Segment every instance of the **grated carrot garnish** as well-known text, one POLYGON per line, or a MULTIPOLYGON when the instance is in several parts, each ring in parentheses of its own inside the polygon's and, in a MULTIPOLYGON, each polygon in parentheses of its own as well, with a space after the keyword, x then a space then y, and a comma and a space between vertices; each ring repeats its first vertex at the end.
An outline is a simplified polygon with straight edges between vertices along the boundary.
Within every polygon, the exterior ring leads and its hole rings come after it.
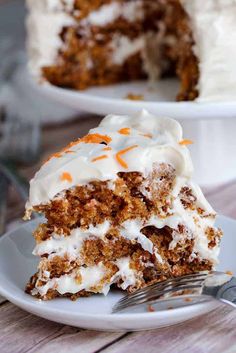
POLYGON ((103 142, 108 143, 112 141, 112 140, 109 136, 105 135, 101 135, 101 134, 96 133, 94 134, 89 134, 83 137, 71 142, 61 150, 61 153, 66 152, 72 147, 78 144, 83 142, 84 143, 99 143, 103 142))
POLYGON ((96 133, 92 134, 89 134, 80 139, 80 142, 89 143, 101 143, 103 142, 108 143, 112 141, 111 137, 107 136, 108 135, 103 135, 96 133))
POLYGON ((193 144, 193 141, 189 139, 184 139, 180 141, 179 144, 182 145, 188 145, 193 144))
POLYGON ((72 182, 72 178, 71 174, 67 172, 63 172, 60 178, 62 180, 60 181, 65 181, 72 182))
POLYGON ((102 155, 98 157, 92 159, 92 162, 96 162, 96 161, 108 158, 108 156, 106 155, 102 155))
POLYGON ((64 152, 67 154, 75 153, 75 151, 68 150, 64 152))
POLYGON ((148 133, 144 134, 140 134, 140 135, 148 138, 152 138, 154 136, 152 134, 148 133))
POLYGON ((130 128, 123 128, 118 131, 118 132, 123 135, 130 135, 130 128))
POLYGON ((118 162, 123 168, 127 169, 128 167, 127 163, 121 158, 121 156, 133 149, 137 147, 138 147, 138 145, 135 145, 131 146, 125 149, 121 150, 120 151, 116 153, 116 158, 118 162))
POLYGON ((113 149, 110 147, 106 147, 101 150, 105 151, 109 151, 113 149))

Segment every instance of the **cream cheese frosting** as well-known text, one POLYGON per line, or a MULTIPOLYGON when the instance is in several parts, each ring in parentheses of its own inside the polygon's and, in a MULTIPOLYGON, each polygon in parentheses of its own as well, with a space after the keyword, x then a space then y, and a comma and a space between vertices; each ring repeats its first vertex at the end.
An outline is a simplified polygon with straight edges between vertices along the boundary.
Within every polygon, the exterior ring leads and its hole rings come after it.
POLYGON ((63 10, 65 8, 69 10, 72 8, 73 4, 72 0, 67 0, 63 2, 56 0, 27 0, 27 6, 30 11, 26 21, 26 25, 28 34, 26 43, 29 59, 29 68, 32 73, 37 76, 40 76, 41 67, 53 65, 57 60, 58 49, 63 48, 63 42, 60 37, 60 34, 64 26, 72 26, 76 23, 71 15, 63 10))
POLYGON ((105 26, 110 23, 120 18, 125 18, 127 21, 132 22, 142 19, 144 15, 143 8, 143 0, 137 0, 131 2, 123 3, 118 1, 116 2, 106 4, 102 6, 97 10, 91 12, 86 18, 81 21, 81 25, 105 26))
POLYGON ((133 117, 110 115, 104 118, 98 127, 89 131, 89 135, 96 134, 100 136, 108 136, 109 142, 107 145, 96 143, 84 143, 83 139, 77 143, 68 148, 69 151, 62 152, 53 157, 42 166, 30 183, 30 194, 27 209, 36 205, 45 204, 51 200, 64 190, 79 185, 83 185, 88 183, 93 180, 110 181, 116 180, 118 172, 133 171, 141 172, 145 176, 151 172, 155 163, 166 163, 171 165, 175 168, 177 177, 175 182, 179 189, 184 183, 191 178, 193 169, 189 152, 187 148, 179 143, 182 139, 182 129, 179 123, 173 119, 165 118, 159 118, 143 110, 133 117), (130 132, 128 135, 121 133, 123 128, 130 132), (70 177, 62 179, 65 173, 70 177), (118 163, 121 158, 124 164, 118 163))
POLYGON ((235 100, 236 96, 236 83, 235 85, 236 69, 235 61, 236 53, 236 48, 235 44, 236 40, 236 0, 182 0, 182 3, 189 16, 195 42, 194 51, 198 59, 200 72, 198 86, 199 94, 198 101, 202 102, 206 101, 235 100))
POLYGON ((74 271, 70 274, 66 274, 56 278, 49 279, 46 284, 39 286, 35 287, 32 292, 33 295, 37 295, 38 293, 42 296, 46 294, 49 289, 55 289, 62 295, 66 293, 76 293, 82 290, 90 291, 94 292, 94 287, 98 286, 97 292, 107 295, 109 291, 112 284, 120 280, 122 280, 121 288, 125 290, 130 286, 134 286, 137 282, 138 276, 138 272, 130 268, 130 257, 124 257, 114 261, 118 268, 118 270, 108 284, 106 281, 102 287, 99 282, 106 276, 107 272, 107 268, 101 262, 94 266, 82 267, 78 270, 74 271), (78 276, 80 280, 77 280, 78 276))

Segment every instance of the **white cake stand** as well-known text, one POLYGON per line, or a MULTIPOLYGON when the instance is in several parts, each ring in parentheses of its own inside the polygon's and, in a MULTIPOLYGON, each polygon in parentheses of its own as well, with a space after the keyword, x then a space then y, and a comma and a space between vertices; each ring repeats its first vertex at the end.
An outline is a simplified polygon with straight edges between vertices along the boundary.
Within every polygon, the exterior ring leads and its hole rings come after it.
POLYGON ((61 103, 68 107, 76 110, 105 115, 110 113, 121 114, 132 114, 144 108, 150 112, 159 116, 168 116, 179 120, 183 127, 184 131, 184 136, 193 140, 195 144, 190 147, 195 167, 195 179, 204 187, 213 187, 232 181, 236 176, 236 102, 212 102, 208 103, 186 102, 175 102, 175 96, 178 89, 178 84, 177 80, 171 79, 159 81, 154 87, 148 87, 146 81, 121 84, 103 87, 94 88, 79 92, 67 89, 58 88, 46 83, 37 86, 45 96, 61 103), (124 98, 130 93, 143 96, 144 101, 133 101, 124 98))

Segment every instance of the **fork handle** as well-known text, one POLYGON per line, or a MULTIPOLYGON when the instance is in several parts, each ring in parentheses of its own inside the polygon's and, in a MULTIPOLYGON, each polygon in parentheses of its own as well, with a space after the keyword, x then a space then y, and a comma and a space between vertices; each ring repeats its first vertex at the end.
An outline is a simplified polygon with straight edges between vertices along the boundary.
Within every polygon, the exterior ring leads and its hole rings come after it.
POLYGON ((236 300, 235 302, 224 299, 220 299, 220 301, 226 304, 235 308, 236 308, 236 300))
POLYGON ((216 298, 225 303, 235 308, 236 308, 236 278, 234 277, 231 278, 231 279, 221 286, 217 293, 216 298))

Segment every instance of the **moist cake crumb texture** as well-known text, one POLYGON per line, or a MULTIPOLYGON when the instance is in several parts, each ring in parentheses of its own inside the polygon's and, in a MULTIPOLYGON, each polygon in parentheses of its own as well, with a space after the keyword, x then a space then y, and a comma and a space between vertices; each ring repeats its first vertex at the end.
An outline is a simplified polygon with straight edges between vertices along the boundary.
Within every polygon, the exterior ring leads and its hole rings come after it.
POLYGON ((217 263, 220 239, 222 235, 221 230, 214 227, 216 214, 204 197, 200 189, 192 180, 192 165, 190 155, 183 138, 181 126, 175 120, 153 116, 144 110, 133 117, 109 115, 102 121, 98 127, 89 131, 88 135, 71 143, 62 150, 50 157, 31 181, 29 201, 26 206, 26 219, 33 211, 45 215, 46 221, 38 226, 34 233, 35 243, 34 255, 40 257, 37 273, 33 275, 26 287, 28 293, 44 300, 60 297, 69 297, 73 300, 96 293, 107 294, 111 287, 115 286, 125 291, 131 292, 164 279, 203 270, 212 270, 217 263))

